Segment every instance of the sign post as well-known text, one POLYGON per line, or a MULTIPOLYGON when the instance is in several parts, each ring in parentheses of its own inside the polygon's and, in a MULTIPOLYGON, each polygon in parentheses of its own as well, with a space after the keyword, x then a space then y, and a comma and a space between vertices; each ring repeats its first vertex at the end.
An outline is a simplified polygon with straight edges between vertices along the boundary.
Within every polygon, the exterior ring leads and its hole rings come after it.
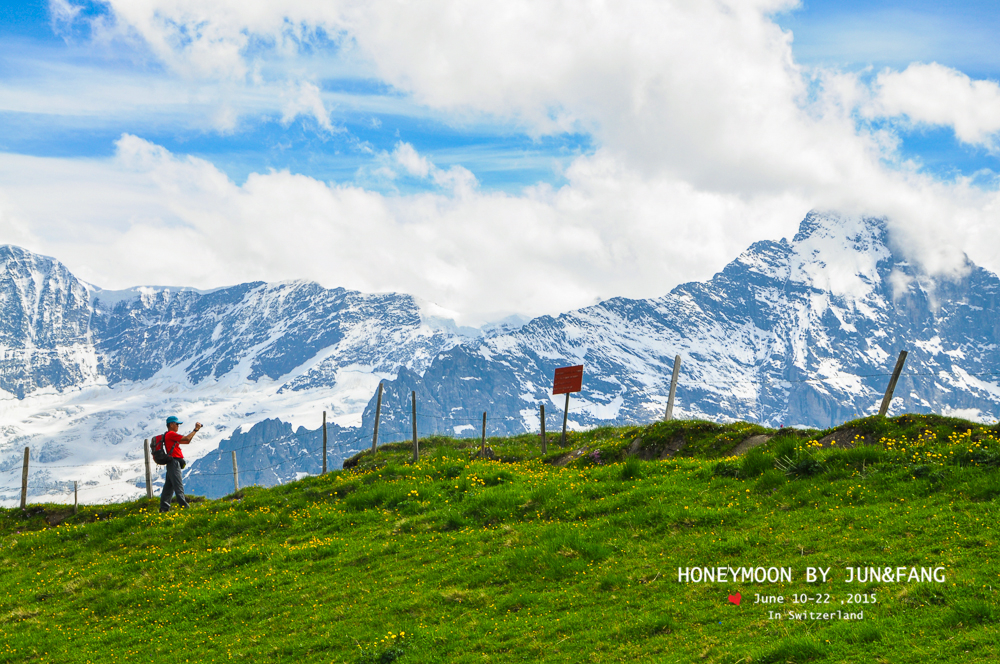
POLYGON ((541 437, 541 450, 543 455, 547 454, 547 448, 545 426, 545 409, 543 403, 540 407, 540 415, 541 437))
POLYGON ((574 392, 582 391, 583 364, 568 367, 556 368, 554 376, 553 395, 560 394, 566 394, 561 442, 561 446, 565 446, 570 394, 574 392))

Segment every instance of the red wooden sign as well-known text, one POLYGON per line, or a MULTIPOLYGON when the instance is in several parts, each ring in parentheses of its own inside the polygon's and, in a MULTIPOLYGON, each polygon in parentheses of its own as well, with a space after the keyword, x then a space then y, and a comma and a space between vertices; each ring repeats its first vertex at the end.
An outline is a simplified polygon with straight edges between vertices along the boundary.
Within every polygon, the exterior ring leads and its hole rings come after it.
POLYGON ((555 369, 553 390, 552 394, 565 394, 582 391, 583 365, 575 365, 577 366, 564 367, 555 369))

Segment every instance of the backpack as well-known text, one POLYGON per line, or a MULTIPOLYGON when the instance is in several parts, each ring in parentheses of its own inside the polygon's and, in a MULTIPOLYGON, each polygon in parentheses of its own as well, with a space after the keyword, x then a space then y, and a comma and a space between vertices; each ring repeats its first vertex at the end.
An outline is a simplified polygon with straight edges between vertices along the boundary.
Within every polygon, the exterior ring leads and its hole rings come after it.
POLYGON ((159 465, 164 465, 168 464, 172 457, 167 451, 165 445, 165 434, 162 434, 153 438, 151 444, 151 455, 154 462, 159 465))

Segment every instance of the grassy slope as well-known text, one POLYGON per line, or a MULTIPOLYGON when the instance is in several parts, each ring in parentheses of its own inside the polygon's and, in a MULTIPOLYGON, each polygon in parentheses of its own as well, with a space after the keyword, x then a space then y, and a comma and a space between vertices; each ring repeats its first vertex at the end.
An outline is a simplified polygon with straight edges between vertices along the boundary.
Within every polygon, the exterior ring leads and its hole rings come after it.
POLYGON ((680 422, 572 434, 567 449, 550 449, 549 462, 581 447, 587 451, 563 468, 538 459, 537 436, 487 441, 497 456, 513 463, 470 459, 474 441, 423 440, 424 459, 408 466, 409 446, 385 446, 376 457, 361 454, 357 468, 266 490, 249 488, 237 499, 207 500, 163 517, 146 501, 82 509, 78 516, 52 505, 0 511, 0 661, 106 662, 117 661, 391 662, 577 661, 856 662, 988 661, 997 657, 999 563, 995 557, 1000 453, 997 431, 959 420, 906 415, 892 420, 865 419, 840 427, 841 438, 872 443, 852 449, 818 448, 816 441, 830 432, 783 432, 742 458, 720 461, 741 439, 767 431, 753 425, 680 422), (863 606, 864 621, 768 621, 768 608, 751 604, 754 594, 830 593, 832 604, 811 611, 838 610, 849 592, 875 593, 879 603, 863 606), (797 575, 791 584, 682 584, 677 581, 678 565, 791 566, 797 575), (945 566, 948 583, 843 584, 844 566, 945 566), (806 566, 834 567, 835 582, 808 585, 801 577, 806 566), (670 459, 644 462, 679 443, 688 443, 670 459), (743 592, 740 607, 727 602, 728 593, 743 592))

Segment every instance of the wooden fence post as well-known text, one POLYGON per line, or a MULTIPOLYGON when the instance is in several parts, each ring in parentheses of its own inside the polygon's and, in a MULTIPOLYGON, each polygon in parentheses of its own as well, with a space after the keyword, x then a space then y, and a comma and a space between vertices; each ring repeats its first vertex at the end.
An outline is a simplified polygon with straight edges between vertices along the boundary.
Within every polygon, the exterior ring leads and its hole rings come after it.
POLYGON ((372 443, 372 452, 375 453, 377 446, 378 434, 380 418, 380 411, 383 388, 383 384, 381 381, 378 386, 374 428, 372 443))
POLYGON ((26 446, 24 452, 22 476, 22 484, 20 505, 22 510, 26 508, 26 502, 27 486, 29 467, 29 447, 26 446))
POLYGON ((482 426, 481 449, 480 456, 484 456, 485 454, 486 425, 487 419, 487 413, 484 411, 482 421, 482 426))
POLYGON ((145 476, 146 482, 146 489, 147 499, 152 499, 153 496, 151 482, 151 471, 150 448, 149 439, 144 439, 145 476))
POLYGON ((680 355, 676 355, 675 357, 671 382, 669 390, 668 402, 665 414, 664 421, 670 421, 673 417, 673 409, 681 361, 680 355))
POLYGON ((411 391, 411 397, 412 411, 411 415, 412 427, 413 453, 413 463, 417 463, 419 460, 419 446, 418 442, 417 419, 416 408, 415 391, 411 391))
POLYGON ((903 350, 899 355, 891 378, 880 407, 879 416, 885 416, 891 402, 893 393, 898 379, 900 375, 907 356, 907 351, 903 350))
POLYGON ((544 404, 540 404, 540 414, 541 436, 541 451, 543 455, 547 454, 546 430, 545 429, 545 411, 544 404))
POLYGON ((74 480, 74 514, 78 514, 78 482, 74 480))
POLYGON ((561 444, 564 448, 566 444, 566 434, 568 417, 568 413, 570 398, 570 393, 567 391, 566 396, 564 411, 564 416, 562 430, 561 444))
POLYGON ((326 412, 324 409, 322 418, 323 440, 323 451, 322 470, 322 474, 327 474, 327 433, 326 416, 326 412))
POLYGON ((238 472, 237 459, 235 450, 231 452, 233 469, 234 481, 235 492, 239 492, 240 488, 238 478, 238 472))

